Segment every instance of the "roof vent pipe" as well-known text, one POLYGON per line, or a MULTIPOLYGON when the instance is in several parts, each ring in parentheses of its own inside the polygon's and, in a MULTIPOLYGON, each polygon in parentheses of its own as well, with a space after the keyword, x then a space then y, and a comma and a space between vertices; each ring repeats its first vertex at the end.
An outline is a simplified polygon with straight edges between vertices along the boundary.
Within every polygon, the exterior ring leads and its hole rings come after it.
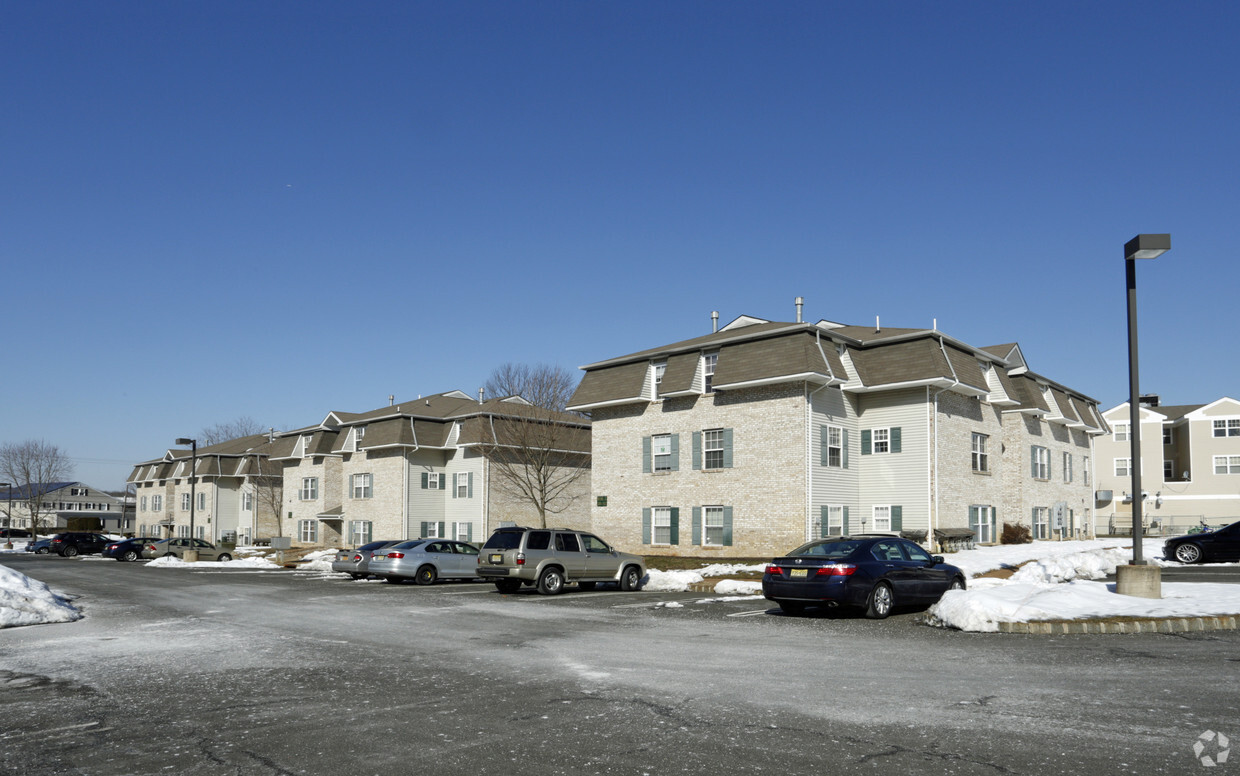
POLYGON ((274 440, 274 427, 270 427, 269 430, 268 439, 269 437, 269 442, 273 442, 274 440))
POLYGON ((480 387, 478 391, 478 400, 479 404, 484 403, 485 391, 485 387, 480 387))
POLYGON ((880 317, 876 315, 876 322, 875 331, 876 333, 881 332, 880 317))
POLYGON ((803 317, 802 313, 804 301, 802 297, 799 296, 795 298, 796 314, 796 322, 799 323, 803 322, 803 317))
POLYGON ((389 395, 389 406, 393 406, 394 404, 394 395, 389 395))
POLYGON ((719 313, 718 311, 712 311, 711 315, 712 321, 712 333, 717 333, 718 329, 719 313))

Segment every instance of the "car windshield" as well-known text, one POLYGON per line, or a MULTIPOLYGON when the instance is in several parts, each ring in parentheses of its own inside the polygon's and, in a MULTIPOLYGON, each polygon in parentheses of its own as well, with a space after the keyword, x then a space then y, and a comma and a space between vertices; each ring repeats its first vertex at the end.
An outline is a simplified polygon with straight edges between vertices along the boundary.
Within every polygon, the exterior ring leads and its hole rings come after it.
POLYGON ((523 533, 519 531, 500 531, 493 534, 484 545, 484 549, 496 549, 500 550, 515 549, 519 547, 523 533))
POLYGON ((414 540, 408 541, 398 544, 391 548, 394 550, 402 550, 415 548, 425 543, 425 540, 418 539, 420 540, 414 540))
POLYGON ((818 541, 804 545, 791 552, 790 556, 801 556, 822 557, 832 559, 841 559, 851 556, 863 543, 858 541, 818 541))

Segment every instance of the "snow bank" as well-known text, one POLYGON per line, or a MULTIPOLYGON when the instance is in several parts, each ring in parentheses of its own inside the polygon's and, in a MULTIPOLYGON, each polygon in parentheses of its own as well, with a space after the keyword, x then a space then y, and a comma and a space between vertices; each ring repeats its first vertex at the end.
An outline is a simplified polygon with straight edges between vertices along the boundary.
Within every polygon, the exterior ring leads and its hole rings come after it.
POLYGON ((154 559, 145 565, 146 568, 171 568, 190 569, 213 568, 244 569, 280 569, 280 566, 264 557, 256 556, 226 561, 200 561, 189 563, 174 555, 170 555, 154 559))
POLYGON ((74 621, 83 618, 81 612, 63 597, 53 593, 46 584, 4 566, 0 566, 0 628, 29 625, 74 621))
POLYGON ((748 580, 729 580, 725 579, 720 581, 714 588, 714 593, 721 595, 741 595, 750 596, 761 593, 762 589, 762 585, 761 580, 750 581, 748 580))
POLYGON ((336 554, 336 549, 327 549, 309 553, 304 556, 303 562, 297 566, 297 571, 328 572, 332 572, 331 566, 336 554))
POLYGON ((690 585, 701 582, 708 577, 717 577, 733 575, 743 572, 762 572, 766 564, 756 565, 728 564, 711 564, 697 569, 664 571, 652 568, 647 570, 647 577, 642 589, 649 591, 662 592, 683 592, 688 590, 690 585))

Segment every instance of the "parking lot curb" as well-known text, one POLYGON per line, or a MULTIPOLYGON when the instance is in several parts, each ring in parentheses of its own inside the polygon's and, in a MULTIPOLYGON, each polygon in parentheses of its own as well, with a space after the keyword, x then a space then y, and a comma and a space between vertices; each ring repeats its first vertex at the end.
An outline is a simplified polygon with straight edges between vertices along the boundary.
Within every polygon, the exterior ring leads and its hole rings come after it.
POLYGON ((999 623, 999 631, 1005 633, 1048 635, 1073 634, 1113 634, 1201 632, 1240 629, 1240 615, 1218 615, 1201 617, 1161 618, 1140 618, 1046 621, 999 623))

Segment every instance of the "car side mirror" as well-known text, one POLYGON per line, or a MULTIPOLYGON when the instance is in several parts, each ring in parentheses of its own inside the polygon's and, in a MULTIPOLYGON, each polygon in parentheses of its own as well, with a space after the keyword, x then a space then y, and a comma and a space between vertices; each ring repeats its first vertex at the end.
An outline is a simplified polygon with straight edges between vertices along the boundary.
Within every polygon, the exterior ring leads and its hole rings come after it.
POLYGON ((932 564, 935 565, 943 564, 945 561, 942 555, 938 555, 931 556, 932 564))

